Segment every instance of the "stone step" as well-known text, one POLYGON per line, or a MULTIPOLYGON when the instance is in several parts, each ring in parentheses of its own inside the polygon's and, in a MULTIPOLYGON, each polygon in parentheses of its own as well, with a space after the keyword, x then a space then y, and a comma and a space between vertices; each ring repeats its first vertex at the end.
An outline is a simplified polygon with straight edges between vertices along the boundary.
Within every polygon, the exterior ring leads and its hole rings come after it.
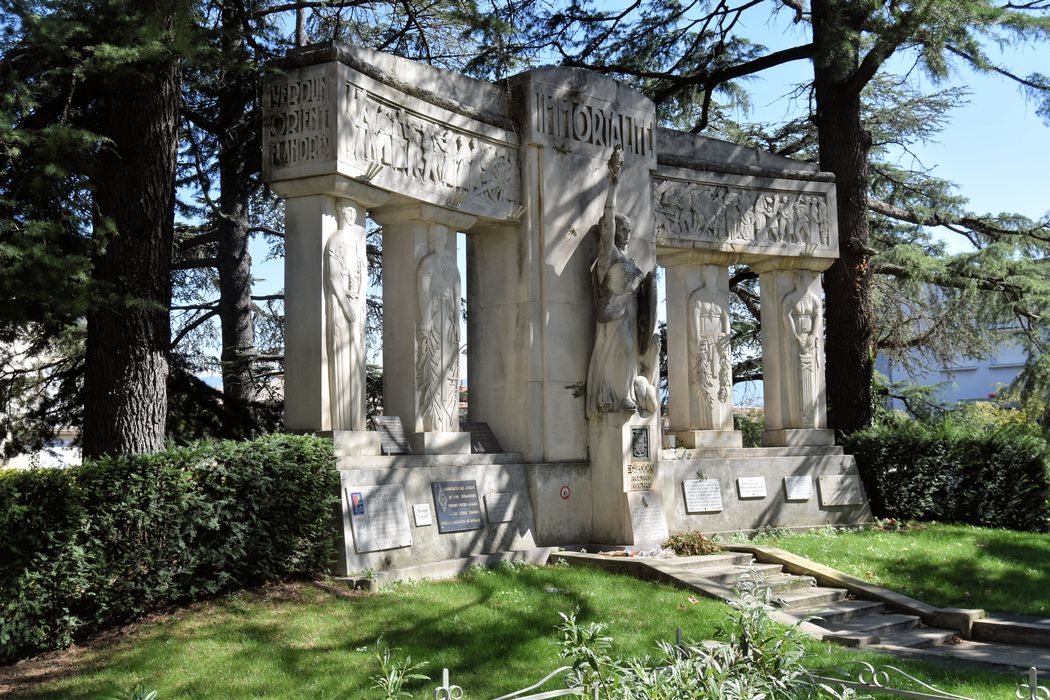
POLYGON ((699 556, 677 557, 670 559, 655 559, 653 563, 657 563, 662 570, 672 569, 676 571, 684 569, 695 570, 724 568, 736 566, 745 567, 753 561, 753 555, 746 553, 727 552, 716 554, 699 556))
POLYGON ((699 576, 711 581, 730 587, 734 586, 749 570, 761 575, 763 582, 781 574, 783 566, 774 564, 754 564, 749 566, 735 566, 704 569, 695 569, 691 567, 684 567, 675 572, 682 576, 691 575, 699 576))
POLYGON ((827 628, 832 634, 855 635, 865 634, 881 637, 897 632, 914 629, 919 625, 919 616, 891 613, 868 615, 829 624, 819 625, 827 628))
POLYGON ((844 589, 814 586, 807 588, 783 590, 774 597, 774 602, 784 610, 794 614, 795 611, 827 605, 844 599, 847 593, 844 589))
POLYGON ((831 623, 848 620, 867 615, 872 615, 880 613, 885 609, 882 603, 864 600, 850 600, 846 599, 834 602, 825 606, 817 606, 812 609, 797 609, 793 611, 797 616, 809 619, 815 624, 822 626, 826 626, 831 623))
POLYGON ((1020 644, 1043 647, 1050 647, 1050 619, 1033 616, 1003 614, 999 613, 973 622, 972 635, 974 640, 1012 644, 1020 644))
POLYGON ((875 646, 919 648, 926 648, 943 645, 957 637, 957 632, 936 628, 919 628, 895 632, 881 636, 875 646))
POLYGON ((773 597, 778 597, 783 592, 799 590, 810 590, 816 587, 816 580, 810 576, 801 576, 789 574, 783 574, 766 577, 763 582, 763 586, 773 592, 773 597))

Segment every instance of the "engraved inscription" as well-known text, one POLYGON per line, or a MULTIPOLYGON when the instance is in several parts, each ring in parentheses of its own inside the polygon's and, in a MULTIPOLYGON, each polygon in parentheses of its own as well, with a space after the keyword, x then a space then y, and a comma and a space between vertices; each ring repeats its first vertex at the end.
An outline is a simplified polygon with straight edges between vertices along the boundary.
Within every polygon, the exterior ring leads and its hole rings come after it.
POLYGON ((830 243, 829 212, 825 195, 821 193, 795 193, 754 190, 742 188, 672 180, 653 180, 653 195, 658 237, 688 238, 717 244, 730 243, 765 246, 795 245, 828 247, 830 243))
POLYGON ((683 481, 683 488, 686 510, 689 514, 719 512, 723 510, 723 506, 718 479, 693 479, 683 481))
POLYGON ((405 181, 406 188, 422 186, 446 192, 450 206, 475 204, 515 208, 521 205, 521 180, 516 149, 487 140, 478 135, 457 130, 380 99, 350 81, 345 81, 346 120, 348 137, 342 158, 366 165, 364 179, 369 180, 386 170, 405 181))
POLYGON ((534 92, 535 103, 534 128, 537 133, 610 149, 619 144, 625 153, 645 158, 654 158, 654 122, 650 119, 620 112, 611 106, 603 108, 596 105, 583 103, 572 98, 549 94, 544 90, 534 92))
POLYGON ((821 502, 823 506, 860 505, 864 503, 864 491, 859 477, 855 475, 830 475, 818 477, 818 482, 821 502))
POLYGON ((666 518, 659 493, 655 491, 640 491, 627 494, 634 544, 662 544, 668 537, 666 518))
POLYGON ((628 485, 630 491, 638 491, 651 489, 655 475, 655 466, 650 462, 634 462, 627 465, 628 485))
POLYGON ((418 503, 413 505, 413 513, 416 527, 423 527, 432 525, 432 516, 430 506, 428 503, 418 503))
POLYGON ((326 161, 332 159, 331 129, 332 117, 328 105, 328 87, 325 75, 317 75, 278 83, 270 83, 263 97, 269 148, 268 155, 271 167, 283 167, 299 165, 309 161, 326 161))
POLYGON ((738 494, 740 499, 748 499, 753 498, 757 499, 766 497, 766 487, 764 477, 739 477, 737 481, 738 494))
POLYGON ((787 501, 807 501, 811 499, 813 495, 813 486, 811 477, 807 476, 784 476, 784 484, 785 496, 787 501))
POLYGON ((403 490, 401 485, 368 485, 364 486, 346 486, 344 507, 349 506, 355 550, 362 553, 409 546, 412 542, 403 490))
POLYGON ((510 522, 515 519, 518 494, 514 492, 493 492, 485 495, 484 499, 489 524, 496 523, 510 522))
POLYGON ((479 529, 483 526, 480 504, 475 480, 431 482, 439 533, 448 533, 479 529))

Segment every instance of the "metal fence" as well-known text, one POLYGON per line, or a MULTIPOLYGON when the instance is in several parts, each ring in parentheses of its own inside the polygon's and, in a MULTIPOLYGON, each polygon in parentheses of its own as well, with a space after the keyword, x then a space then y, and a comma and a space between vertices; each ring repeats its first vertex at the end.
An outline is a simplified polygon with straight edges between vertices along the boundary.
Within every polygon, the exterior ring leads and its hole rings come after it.
MULTIPOLYGON (((829 671, 823 671, 810 677, 812 683, 834 689, 850 689, 876 692, 880 694, 920 700, 977 700, 947 692, 910 675, 893 666, 876 667, 866 662, 858 662, 846 667, 829 671)), ((554 670, 532 685, 499 697, 492 700, 537 700, 584 695, 582 688, 569 688, 563 687, 546 690, 541 689, 572 670, 568 665, 554 670)), ((1013 697, 1020 700, 1050 700, 1050 689, 1040 685, 1039 673, 1035 667, 1029 669, 1026 682, 1019 683, 1013 697)), ((442 684, 433 690, 433 700, 460 700, 465 696, 461 686, 451 684, 448 668, 442 671, 442 684)), ((593 692, 593 700, 598 700, 601 696, 596 688, 593 692)))

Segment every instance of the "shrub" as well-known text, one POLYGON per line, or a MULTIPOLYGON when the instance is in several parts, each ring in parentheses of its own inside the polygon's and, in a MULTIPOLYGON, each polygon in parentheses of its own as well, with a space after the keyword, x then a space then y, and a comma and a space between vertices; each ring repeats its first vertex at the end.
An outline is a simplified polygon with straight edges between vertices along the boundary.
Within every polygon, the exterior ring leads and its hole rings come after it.
POLYGON ((106 458, 66 470, 0 470, 0 661, 41 650, 59 648, 86 634, 134 619, 147 612, 245 585, 321 571, 329 564, 333 542, 332 513, 339 490, 330 443, 311 436, 270 435, 246 443, 222 442, 132 457, 106 458))
POLYGON ((1024 426, 1004 424, 981 427, 971 422, 961 424, 949 418, 933 424, 899 418, 850 435, 845 442, 846 451, 856 457, 875 516, 901 519, 934 520, 1042 532, 1050 529, 1050 475, 1047 443, 1024 426))
POLYGON ((691 531, 671 535, 663 545, 663 547, 672 549, 678 556, 690 556, 707 555, 720 551, 721 547, 713 541, 708 539, 699 531, 691 531))
POLYGON ((746 448, 762 447, 762 440, 764 428, 764 412, 760 409, 749 409, 735 413, 733 417, 735 430, 741 431, 742 435, 742 446, 746 448))

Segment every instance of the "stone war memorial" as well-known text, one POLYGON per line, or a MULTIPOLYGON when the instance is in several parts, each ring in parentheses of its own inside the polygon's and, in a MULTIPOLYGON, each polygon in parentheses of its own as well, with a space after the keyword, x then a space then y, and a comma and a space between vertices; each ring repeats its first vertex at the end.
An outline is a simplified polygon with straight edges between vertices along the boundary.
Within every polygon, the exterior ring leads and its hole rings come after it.
POLYGON ((328 43, 292 51, 264 89, 264 176, 286 205, 286 427, 332 437, 341 474, 343 573, 396 568, 471 555, 571 544, 653 546, 675 531, 720 532, 862 523, 872 519, 854 461, 837 447, 826 425, 821 273, 838 257, 834 180, 813 165, 658 126, 653 102, 610 78, 575 68, 539 68, 494 85, 363 48, 328 43), (747 265, 760 277, 765 417, 762 448, 745 449, 733 424, 728 272, 734 265, 747 265), (383 226, 383 414, 372 431, 365 413, 365 217, 383 226), (659 391, 660 339, 656 328, 659 303, 666 303, 668 393, 666 410, 659 391), (465 346, 470 377, 468 420, 459 416, 460 356, 465 346), (466 279, 457 267, 457 233, 466 234, 466 279), (663 275, 666 299, 659 299, 655 279, 663 275), (466 297, 466 338, 460 331, 466 297))

